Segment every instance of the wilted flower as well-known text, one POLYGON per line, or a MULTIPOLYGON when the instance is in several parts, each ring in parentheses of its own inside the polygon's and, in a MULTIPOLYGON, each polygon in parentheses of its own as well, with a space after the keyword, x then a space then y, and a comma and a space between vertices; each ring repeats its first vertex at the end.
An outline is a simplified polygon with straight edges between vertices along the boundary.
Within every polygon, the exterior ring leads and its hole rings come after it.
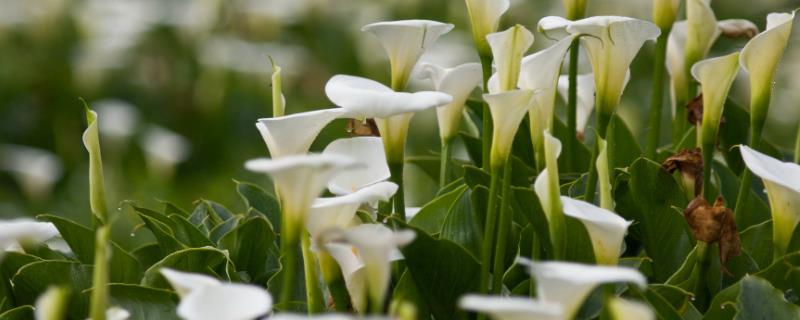
POLYGON ((707 243, 719 242, 719 255, 722 268, 727 271, 725 265, 729 258, 740 255, 740 240, 732 210, 725 207, 723 197, 718 197, 712 207, 701 195, 692 200, 684 211, 684 216, 691 229, 695 239, 707 243))
POLYGON ((340 108, 326 109, 306 112, 273 118, 266 118, 258 119, 256 126, 265 142, 272 158, 278 158, 290 155, 299 155, 307 153, 311 145, 322 130, 332 121, 345 115, 346 111, 340 108))
POLYGON ((688 198, 693 198, 701 193, 703 185, 703 161, 701 151, 698 147, 694 149, 685 149, 669 157, 663 162, 662 167, 670 173, 672 173, 677 170, 680 171, 683 186, 688 198))
POLYGON ((272 297, 267 291, 257 286, 237 283, 222 283, 213 278, 200 274, 181 272, 164 268, 159 270, 180 295, 181 299, 177 312, 180 317, 187 320, 215 320, 219 319, 242 320, 253 319, 267 314, 272 308, 272 297))

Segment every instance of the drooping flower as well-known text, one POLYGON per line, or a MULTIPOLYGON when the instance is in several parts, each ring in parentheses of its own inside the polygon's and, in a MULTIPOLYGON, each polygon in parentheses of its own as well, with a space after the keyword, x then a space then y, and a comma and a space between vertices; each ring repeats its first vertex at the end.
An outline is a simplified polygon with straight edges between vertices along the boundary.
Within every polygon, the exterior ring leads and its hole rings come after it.
POLYGON ((397 190, 397 185, 391 182, 380 182, 360 189, 352 193, 341 196, 329 198, 318 198, 313 204, 309 213, 309 218, 306 222, 306 227, 312 238, 318 238, 325 230, 333 228, 339 228, 343 229, 351 225, 358 209, 364 204, 374 203, 380 201, 388 201, 397 190))
POLYGON ((546 303, 528 298, 517 297, 484 296, 478 295, 467 295, 459 298, 459 305, 462 309, 484 313, 489 315, 492 320, 523 320, 528 319, 551 320, 557 320, 564 319, 560 306, 556 304, 546 303))
POLYGON ((453 25, 429 20, 402 20, 373 23, 365 26, 361 30, 374 34, 382 44, 390 60, 392 79, 392 89, 399 91, 404 90, 411 72, 426 49, 432 45, 440 36, 452 30, 453 25))
POLYGON ((528 110, 534 95, 533 91, 527 90, 516 90, 499 93, 491 94, 484 94, 484 99, 488 103, 492 115, 493 129, 490 164, 494 168, 498 168, 504 165, 510 154, 513 141, 520 124, 528 110))
POLYGON ((357 169, 345 171, 335 175, 328 184, 328 190, 332 193, 338 195, 343 195, 355 192, 360 189, 387 179, 390 177, 390 171, 386 163, 386 156, 384 150, 383 143, 379 137, 355 137, 351 138, 338 139, 328 144, 321 154, 328 155, 336 155, 350 157, 357 159, 363 164, 363 167, 357 169))
POLYGON ((800 219, 800 211, 796 210, 800 207, 800 166, 793 163, 783 162, 777 159, 770 157, 751 148, 743 145, 741 149, 742 158, 750 171, 761 178, 764 183, 771 209, 773 230, 774 256, 780 257, 787 253, 787 249, 800 219))
POLYGON ((181 298, 177 311, 180 317, 187 320, 210 320, 214 319, 247 320, 266 315, 272 308, 272 296, 265 290, 257 286, 237 283, 223 283, 213 278, 200 274, 181 272, 169 269, 163 268, 161 272, 179 294, 181 298))
POLYGON ((486 52, 489 50, 486 40, 486 36, 497 31, 501 16, 507 11, 510 6, 510 0, 465 0, 470 18, 472 29, 472 33, 479 51, 486 52))
POLYGON ((490 34, 486 36, 487 40, 492 52, 497 70, 497 80, 496 84, 499 85, 499 90, 493 90, 492 86, 489 87, 491 93, 496 93, 509 91, 515 89, 519 80, 522 58, 524 54, 530 47, 533 43, 534 37, 532 33, 524 27, 520 25, 515 25, 504 31, 490 34))
POLYGON ((639 271, 630 268, 613 266, 600 266, 586 265, 575 263, 550 261, 546 262, 535 262, 522 258, 518 258, 517 262, 523 265, 527 265, 536 282, 537 299, 547 303, 559 304, 563 309, 565 319, 572 319, 590 292, 600 284, 611 283, 632 283, 643 289, 648 285, 645 278, 639 271))
POLYGON ((699 62, 692 67, 692 76, 702 85, 703 101, 703 115, 701 132, 703 144, 715 144, 717 140, 717 135, 725 101, 727 98, 729 90, 738 71, 739 67, 739 53, 735 52, 725 56, 703 60, 699 62))
POLYGON ((467 63, 449 69, 431 64, 422 64, 423 77, 430 78, 433 82, 436 90, 453 96, 453 101, 446 105, 436 109, 437 113, 441 141, 449 141, 455 138, 457 135, 462 116, 464 106, 471 92, 482 83, 482 72, 481 65, 477 63, 467 63))
POLYGON ((572 199, 568 197, 562 196, 561 201, 563 205, 563 210, 565 215, 575 218, 581 221, 585 227, 591 239, 593 249, 597 263, 607 265, 616 265, 620 256, 624 238, 626 232, 631 223, 613 212, 583 201, 572 199))
POLYGON ((266 118, 258 119, 256 126, 265 142, 272 158, 278 158, 291 155, 299 155, 307 153, 311 145, 322 130, 326 126, 332 121, 344 115, 347 111, 340 108, 326 109, 300 113, 274 118, 266 118))

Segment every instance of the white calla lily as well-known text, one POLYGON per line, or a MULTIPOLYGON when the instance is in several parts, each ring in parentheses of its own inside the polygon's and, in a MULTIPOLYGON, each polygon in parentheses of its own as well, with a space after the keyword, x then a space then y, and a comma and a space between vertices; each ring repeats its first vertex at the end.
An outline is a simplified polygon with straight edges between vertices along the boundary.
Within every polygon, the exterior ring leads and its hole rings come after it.
POLYGON ((504 165, 510 154, 514 138, 519 127, 533 100, 534 92, 530 90, 515 90, 506 92, 493 94, 483 94, 484 100, 488 103, 492 115, 493 129, 490 164, 494 168, 498 168, 504 165))
POLYGON ((391 64, 392 88, 399 91, 404 90, 411 72, 426 49, 430 47, 439 37, 453 29, 454 25, 428 20, 403 20, 399 21, 378 22, 364 26, 361 30, 374 34, 378 39, 387 53, 391 64))
POLYGON ((156 177, 168 177, 172 175, 176 165, 187 160, 191 152, 191 143, 184 137, 168 129, 155 125, 151 125, 143 132, 140 143, 145 154, 148 167, 156 177))
POLYGON ((623 244, 624 237, 631 222, 627 221, 613 212, 583 201, 572 199, 568 197, 562 196, 561 201, 563 205, 563 211, 565 215, 572 217, 581 221, 586 228, 592 242, 593 249, 597 263, 605 265, 617 265, 619 258, 621 249, 623 244))
POLYGON ((772 13, 767 16, 767 26, 766 30, 749 41, 742 51, 740 58, 741 67, 749 74, 750 79, 752 124, 762 126, 766 118, 771 96, 774 75, 788 42, 792 28, 795 11, 791 13, 772 13))
POLYGON ((38 297, 35 303, 34 314, 34 318, 37 320, 60 320, 65 318, 65 314, 67 309, 69 293, 69 289, 65 287, 55 287, 50 287, 38 297))
POLYGON ((480 63, 467 63, 451 68, 443 68, 439 66, 431 64, 422 64, 422 77, 429 78, 433 81, 435 90, 451 95, 453 100, 445 106, 436 109, 440 134, 442 141, 449 141, 453 139, 457 136, 464 106, 470 94, 474 89, 482 84, 482 71, 480 63))
POLYGON ((648 284, 645 278, 639 271, 630 268, 613 266, 597 266, 566 262, 532 262, 528 259, 518 258, 517 262, 523 265, 527 265, 536 282, 537 299, 545 302, 559 304, 563 309, 565 319, 572 319, 591 291, 601 284, 612 283, 632 283, 644 289, 648 284))
POLYGON ((548 48, 522 58, 521 71, 518 83, 519 88, 531 90, 536 92, 536 99, 529 110, 530 130, 532 141, 537 150, 541 151, 543 140, 542 132, 553 129, 553 117, 555 110, 555 101, 559 83, 559 75, 564 57, 569 49, 575 36, 567 36, 548 48))
POLYGON ((161 268, 160 272, 168 281, 181 298, 177 312, 180 317, 187 320, 225 319, 238 320, 244 320, 253 319, 266 314, 271 310, 273 301, 271 295, 265 290, 257 286, 237 283, 223 283, 216 279, 203 274, 183 272, 165 268, 161 268))
POLYGON ((319 198, 313 204, 309 213, 309 219, 306 220, 306 227, 312 238, 318 238, 325 230, 333 228, 345 228, 351 225, 358 209, 364 204, 374 203, 378 201, 387 201, 394 195, 398 188, 397 185, 391 182, 380 182, 365 187, 347 195, 329 198, 319 198))
POLYGON ((537 177, 534 183, 534 190, 538 197, 548 221, 548 226, 553 247, 557 256, 564 252, 566 239, 564 235, 565 224, 560 196, 560 189, 558 169, 558 164, 557 160, 561 152, 562 146, 561 142, 550 134, 550 132, 544 132, 545 139, 544 146, 546 167, 537 177))
POLYGON ((552 40, 560 40, 571 35, 566 29, 572 23, 572 21, 559 16, 548 16, 539 20, 537 25, 538 31, 545 35, 548 38, 552 40))
POLYGON ((310 207, 314 200, 320 195, 331 178, 339 172, 356 167, 357 163, 352 158, 334 155, 298 155, 294 156, 287 156, 277 159, 256 159, 245 162, 245 168, 251 171, 269 174, 273 178, 280 200, 284 227, 281 234, 288 239, 299 239, 301 229, 305 222, 310 207))
POLYGON ((19 241, 27 241, 39 243, 53 238, 59 236, 59 231, 52 223, 46 222, 39 222, 29 219, 21 218, 12 220, 0 220, 0 255, 4 251, 17 245, 19 241))
POLYGON ((106 310, 106 320, 125 320, 129 319, 131 315, 129 311, 120 307, 110 307, 110 308, 106 310))
POLYGON ((125 101, 113 99, 101 100, 93 103, 99 116, 99 130, 101 134, 119 142, 127 139, 135 134, 139 124, 140 116, 139 111, 132 105, 125 101))
MULTIPOLYGON (((714 13, 710 5, 711 0, 686 0, 686 35, 684 47, 684 71, 690 71, 694 64, 706 57, 716 39, 717 39, 721 32, 718 27, 718 23, 714 13)), ((694 97, 687 97, 688 100, 694 97)))
POLYGON ((363 320, 387 320, 395 318, 379 317, 372 316, 368 317, 357 316, 346 314, 330 313, 310 316, 306 314, 301 314, 281 313, 269 317, 270 320, 363 320))
POLYGON ((378 137, 355 137, 349 138, 338 139, 328 144, 322 152, 323 155, 336 155, 350 157, 356 159, 365 166, 355 170, 348 170, 335 175, 328 184, 328 188, 331 193, 338 195, 348 194, 356 191, 366 186, 388 179, 391 175, 387 163, 382 140, 378 137))
POLYGON ((739 53, 735 52, 725 56, 707 59, 696 63, 692 68, 692 76, 702 85, 703 101, 703 112, 701 134, 703 144, 715 144, 717 140, 717 133, 725 102, 730 88, 738 72, 739 66, 739 53))
POLYGON ((492 52, 497 70, 500 91, 504 92, 512 90, 516 88, 520 76, 521 60, 524 54, 534 42, 534 36, 529 30, 520 25, 515 25, 504 31, 490 34, 486 36, 487 40, 492 52))
POLYGON ((266 118, 258 119, 256 126, 266 144, 272 158, 278 158, 291 155, 299 155, 307 153, 311 145, 322 130, 331 122, 336 119, 345 115, 347 111, 340 108, 326 109, 300 113, 274 118, 266 118))
POLYGON ((653 10, 652 14, 654 23, 663 30, 667 30, 671 29, 674 22, 675 22, 681 2, 681 0, 653 0, 653 10))
POLYGON ((797 226, 800 221, 800 212, 796 209, 800 207, 800 166, 794 163, 784 162, 761 153, 747 146, 742 145, 741 150, 742 158, 750 171, 761 178, 765 186, 772 214, 774 257, 780 257, 787 253, 787 249, 797 226))
POLYGON ((479 51, 485 52, 489 49, 486 42, 486 35, 496 32, 498 27, 501 16, 510 8, 510 0, 466 0, 466 3, 471 23, 473 36, 479 51))
POLYGON ((53 186, 63 176, 63 166, 60 158, 56 155, 48 151, 25 146, 13 145, 0 145, 0 169, 9 172, 19 184, 24 192, 32 199, 36 200, 44 198, 49 195, 53 186))
MULTIPOLYGON (((579 136, 583 136, 585 130, 594 108, 594 75, 590 73, 577 75, 577 87, 576 120, 576 128, 579 136)), ((568 75, 559 76, 558 85, 558 92, 564 101, 568 101, 569 87, 569 82, 568 75)))
POLYGON ((170 284, 175 291, 180 297, 184 297, 193 291, 208 286, 217 286, 223 284, 218 279, 202 274, 183 272, 167 268, 161 268, 159 271, 170 284))
POLYGON ((645 303, 628 300, 617 297, 612 297, 608 302, 607 306, 611 315, 613 320, 656 320, 655 314, 651 307, 645 303))
POLYGON ((489 315, 492 320, 524 320, 528 319, 551 320, 557 320, 564 319, 560 305, 548 303, 546 303, 528 298, 518 297, 485 296, 477 295, 467 295, 459 299, 459 305, 461 309, 484 313, 489 315))

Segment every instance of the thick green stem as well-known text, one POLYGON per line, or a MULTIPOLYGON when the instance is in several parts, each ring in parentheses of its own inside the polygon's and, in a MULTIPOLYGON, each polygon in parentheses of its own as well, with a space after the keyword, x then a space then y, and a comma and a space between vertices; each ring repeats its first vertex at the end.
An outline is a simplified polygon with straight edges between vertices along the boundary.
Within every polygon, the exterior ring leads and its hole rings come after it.
MULTIPOLYGON (((484 100, 482 111, 482 166, 484 169, 489 168, 491 144, 492 138, 492 126, 493 126, 490 109, 488 103, 484 100)), ((489 91, 488 81, 491 76, 492 66, 491 67, 492 60, 491 53, 486 54, 481 54, 481 59, 483 79, 483 83, 484 93, 488 93, 489 91)))
POLYGON ((684 122, 688 121, 687 120, 686 107, 687 102, 679 97, 675 104, 675 112, 674 117, 672 120, 672 143, 674 147, 680 142, 684 135, 685 131, 684 122))
POLYGON ((449 166, 451 161, 452 155, 452 151, 451 147, 452 143, 452 138, 447 140, 442 140, 441 145, 440 173, 439 179, 440 189, 445 187, 449 182, 449 176, 450 178, 449 170, 449 166))
POLYGON ((710 300, 707 278, 708 271, 710 266, 709 251, 709 244, 702 241, 697 241, 696 248, 696 264, 692 275, 695 280, 694 288, 693 292, 695 297, 694 304, 698 309, 705 310, 710 300))
POLYGON ((511 174, 511 166, 507 160, 503 167, 503 173, 499 220, 494 257, 494 265, 492 271, 493 275, 492 294, 498 294, 501 292, 503 276, 505 272, 505 265, 506 249, 509 230, 511 229, 511 213, 509 209, 510 204, 511 174))
POLYGON ((304 264, 304 270, 306 294, 309 315, 310 314, 320 313, 325 311, 325 306, 321 290, 319 286, 317 268, 316 258, 310 248, 311 243, 309 234, 306 232, 302 232, 301 239, 301 246, 304 264))
POLYGON ((567 117, 568 136, 565 143, 566 171, 572 172, 577 169, 576 160, 576 145, 575 145, 577 134, 577 78, 579 59, 579 49, 580 45, 579 38, 576 37, 573 41, 570 48, 569 72, 568 76, 569 82, 568 96, 567 117))
POLYGON ((703 196, 709 203, 713 203, 715 199, 715 195, 712 192, 711 183, 711 179, 713 158, 715 143, 708 143, 704 142, 702 145, 703 169, 703 179, 702 192, 703 196))
MULTIPOLYGON (((285 239, 281 239, 281 251, 283 266, 282 265, 283 279, 282 288, 280 298, 280 303, 290 303, 293 299, 293 291, 295 283, 296 273, 298 266, 297 247, 299 243, 298 239, 287 238, 285 239)), ((282 230, 286 230, 287 225, 284 222, 282 230)))
POLYGON ((398 187, 397 191, 393 197, 393 201, 394 209, 396 216, 402 221, 406 221, 405 211, 404 194, 403 174, 404 170, 404 165, 402 161, 398 163, 389 163, 389 165, 391 176, 390 180, 395 183, 398 187))
POLYGON ((653 73, 653 86, 651 96, 650 114, 649 116, 647 142, 646 151, 646 157, 655 160, 656 153, 660 139, 661 117, 663 106, 664 78, 667 41, 670 30, 662 30, 661 34, 657 39, 653 73))
POLYGON ((350 303, 350 299, 342 273, 338 264, 329 253, 322 251, 318 253, 321 272, 330 293, 332 300, 333 298, 334 309, 339 312, 346 312, 350 303))
MULTIPOLYGON (((750 194, 752 178, 753 176, 751 171, 746 166, 743 170, 740 180, 740 187, 737 196, 737 200, 734 209, 734 217, 738 220, 743 214, 750 194)), ((761 140, 761 130, 757 130, 751 127, 750 147, 757 150, 759 148, 761 140)))
POLYGON ((489 285, 490 266, 492 262, 492 249, 494 244, 496 224, 496 206, 497 196, 496 198, 497 189, 500 178, 500 168, 493 168, 492 170, 490 183, 489 196, 483 234, 483 238, 481 252, 481 274, 479 292, 482 293, 488 293, 489 285))
MULTIPOLYGON (((596 166, 595 167, 596 160, 599 154, 599 145, 595 143, 590 159, 589 170, 586 187, 584 195, 584 200, 590 203, 594 201, 595 192, 597 185, 597 180, 598 178, 596 166)), ((607 128, 613 113, 597 112, 597 133, 600 138, 606 139, 606 134, 607 128)), ((609 146, 613 146, 615 141, 607 141, 609 146)), ((608 164, 611 166, 614 164, 610 163, 608 164)))
POLYGON ((102 226, 97 229, 96 234, 95 250, 93 276, 93 287, 91 295, 90 318, 98 320, 105 320, 107 307, 108 293, 108 288, 107 286, 109 274, 108 265, 108 249, 110 230, 109 226, 102 226))

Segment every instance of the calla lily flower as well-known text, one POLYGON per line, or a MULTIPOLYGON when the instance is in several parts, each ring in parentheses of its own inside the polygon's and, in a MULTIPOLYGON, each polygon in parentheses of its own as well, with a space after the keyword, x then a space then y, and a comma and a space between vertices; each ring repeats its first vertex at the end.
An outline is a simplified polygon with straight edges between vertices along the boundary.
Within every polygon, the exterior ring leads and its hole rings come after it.
POLYGON ((662 30, 667 30, 671 29, 676 19, 681 2, 681 0, 653 0, 653 20, 656 25, 662 30))
POLYGON ((33 199, 41 199, 49 195, 53 185, 63 176, 63 167, 60 158, 56 155, 48 151, 25 146, 11 145, 0 145, 0 169, 9 172, 21 186, 23 192, 33 199))
POLYGON ((555 102, 562 62, 575 36, 567 36, 550 47, 523 58, 521 64, 521 72, 518 84, 519 88, 531 90, 536 92, 536 100, 529 110, 531 138, 536 149, 540 150, 543 142, 542 132, 553 129, 552 121, 555 108, 555 102))
POLYGON ((69 290, 64 287, 50 287, 42 294, 36 300, 34 311, 34 318, 37 320, 57 320, 64 319, 68 302, 69 290))
POLYGON ((562 312, 561 307, 556 304, 546 303, 528 298, 517 297, 484 296, 478 295, 466 295, 459 300, 459 305, 462 309, 484 313, 489 315, 492 320, 524 320, 528 319, 551 320, 557 320, 564 319, 562 312))
POLYGON ((332 231, 329 239, 334 241, 327 244, 326 248, 333 258, 339 263, 354 305, 359 310, 364 310, 367 298, 376 307, 381 307, 386 294, 391 276, 391 261, 398 259, 399 248, 413 241, 415 234, 412 230, 393 231, 381 224, 363 224, 344 230, 332 231), (366 287, 366 294, 362 293, 366 287), (364 275, 359 275, 360 271, 364 275))
POLYGON ((520 76, 521 60, 524 54, 530 47, 533 43, 534 37, 532 33, 524 27, 520 25, 516 25, 504 31, 490 34, 486 36, 487 40, 492 52, 497 70, 500 91, 493 91, 490 93, 495 93, 509 91, 516 88, 520 76))
POLYGON ((128 102, 119 100, 100 100, 93 104, 99 115, 99 130, 102 135, 117 141, 123 141, 129 138, 135 134, 139 123, 140 115, 138 110, 128 102))
POLYGON ((191 152, 191 144, 186 138, 165 128, 159 126, 151 125, 145 131, 140 141, 140 143, 146 155, 147 164, 149 169, 153 171, 155 176, 164 177, 171 176, 176 165, 187 160, 191 152))
POLYGON ((391 176, 387 163, 382 140, 378 137, 354 137, 350 138, 338 139, 328 144, 322 152, 323 155, 335 155, 351 157, 360 161, 364 166, 358 169, 345 171, 338 174, 333 177, 328 184, 328 190, 332 193, 338 195, 343 195, 352 193, 362 188, 387 179, 391 176))
POLYGON ((719 124, 722 114, 725 101, 728 95, 729 90, 738 72, 739 66, 739 53, 737 52, 725 56, 703 60, 699 62, 692 67, 692 76, 702 85, 703 99, 703 110, 702 127, 701 131, 703 144, 715 144, 717 140, 717 135, 719 124))
POLYGON ((762 127, 767 114, 773 82, 774 74, 786 48, 792 28, 795 11, 791 13, 772 13, 767 16, 767 26, 766 30, 749 41, 742 51, 740 58, 741 67, 747 71, 750 77, 751 97, 751 114, 753 118, 752 123, 762 127))
POLYGON ((643 289, 647 286, 646 278, 638 271, 630 268, 613 266, 597 266, 574 263, 553 261, 547 262, 533 262, 524 258, 518 258, 517 263, 527 265, 536 282, 537 298, 541 301, 560 305, 563 309, 565 319, 572 319, 590 292, 600 284, 624 282, 634 284, 643 289))
POLYGON ((362 320, 377 320, 392 319, 394 318, 378 317, 367 317, 355 316, 346 314, 342 314, 330 313, 310 316, 306 314, 297 314, 279 313, 268 318, 271 320, 362 320))
POLYGON ((787 249, 800 219, 800 212, 796 209, 800 207, 800 166, 794 163, 784 162, 761 153, 747 146, 742 145, 741 150, 742 157, 749 170, 762 179, 764 183, 771 209, 773 226, 774 257, 780 257, 787 253, 787 249))
POLYGON ((565 224, 560 197, 560 190, 558 168, 558 164, 557 160, 561 152, 562 146, 560 141, 548 132, 544 132, 545 141, 544 145, 546 168, 539 174, 534 183, 534 190, 541 203, 544 212, 547 218, 550 235, 556 255, 562 254, 565 247, 565 241, 564 232, 565 224))
POLYGON ((470 94, 474 89, 482 84, 482 71, 480 63, 466 63, 453 68, 448 69, 432 64, 422 64, 422 77, 429 78, 433 81, 436 90, 453 96, 453 101, 446 105, 436 109, 437 113, 440 135, 442 141, 450 141, 457 136, 464 106, 470 94))
POLYGON ((373 33, 381 43, 387 53, 391 64, 392 88, 398 91, 404 90, 411 72, 426 49, 432 45, 439 37, 453 29, 454 25, 428 20, 403 20, 399 21, 379 22, 363 26, 362 31, 373 33))
POLYGON ((286 228, 282 229, 283 235, 290 239, 299 239, 301 229, 305 222, 309 209, 316 198, 320 195, 331 178, 337 173, 357 166, 355 160, 345 157, 333 155, 301 155, 297 156, 288 156, 277 159, 258 159, 247 161, 244 166, 250 171, 267 173, 273 178, 279 197, 286 228))
POLYGON ((290 155, 299 155, 307 153, 311 145, 324 127, 334 120, 345 115, 346 111, 340 108, 326 109, 295 114, 273 118, 266 118, 258 119, 256 126, 265 142, 272 158, 278 158, 290 155))
POLYGON ((507 11, 510 6, 510 0, 466 0, 467 7, 471 22, 473 37, 480 52, 487 52, 489 49, 486 40, 486 36, 497 31, 501 16, 507 11))
POLYGON ((591 239, 596 260, 598 264, 611 265, 617 265, 625 234, 631 222, 625 220, 613 212, 583 201, 577 200, 562 196, 561 201, 563 205, 564 214, 577 219, 581 221, 586 228, 591 239))
POLYGON ((90 110, 87 105, 86 110, 87 123, 88 125, 82 136, 83 143, 89 155, 90 207, 93 215, 101 221, 106 222, 108 213, 105 195, 105 186, 103 174, 102 160, 99 137, 99 131, 97 117, 97 112, 90 110))
POLYGON ((654 320, 656 319, 654 311, 652 310, 650 306, 644 303, 628 300, 617 297, 612 297, 608 302, 608 308, 613 320, 654 320))
MULTIPOLYGON (((590 73, 591 74, 581 74, 577 76, 577 88, 576 121, 577 132, 579 136, 583 136, 585 130, 594 108, 594 75, 590 73)), ((564 101, 568 101, 569 83, 568 75, 559 76, 558 87, 558 92, 564 101)))
POLYGON ((510 154, 514 138, 522 120, 531 105, 534 93, 529 90, 516 90, 507 92, 492 94, 484 94, 483 97, 488 104, 492 115, 493 127, 491 154, 490 163, 493 168, 498 168, 504 165, 510 154))
POLYGON ((330 198, 319 198, 313 204, 309 213, 309 218, 306 222, 306 226, 312 238, 318 238, 326 229, 337 228, 343 229, 351 225, 358 209, 364 204, 374 203, 380 201, 387 201, 394 195, 398 188, 397 185, 391 182, 381 182, 364 187, 354 192, 346 195, 330 198))
POLYGON ((160 271, 178 293, 181 299, 177 312, 180 317, 187 320, 207 320, 216 319, 249 320, 265 315, 272 309, 272 297, 267 291, 257 286, 234 283, 223 283, 218 280, 202 274, 188 273, 164 268, 160 271))
POLYGON ((20 241, 43 242, 53 238, 59 236, 59 232, 52 223, 46 222, 38 222, 31 219, 24 219, 4 220, 0 221, 0 253, 16 245, 20 241))
MULTIPOLYGON (((720 33, 715 15, 710 5, 711 0, 687 0, 686 5, 686 14, 687 18, 686 23, 686 34, 684 52, 684 70, 690 70, 695 63, 705 58, 710 50, 714 42, 720 33)), ((687 97, 688 100, 694 97, 687 97)))

